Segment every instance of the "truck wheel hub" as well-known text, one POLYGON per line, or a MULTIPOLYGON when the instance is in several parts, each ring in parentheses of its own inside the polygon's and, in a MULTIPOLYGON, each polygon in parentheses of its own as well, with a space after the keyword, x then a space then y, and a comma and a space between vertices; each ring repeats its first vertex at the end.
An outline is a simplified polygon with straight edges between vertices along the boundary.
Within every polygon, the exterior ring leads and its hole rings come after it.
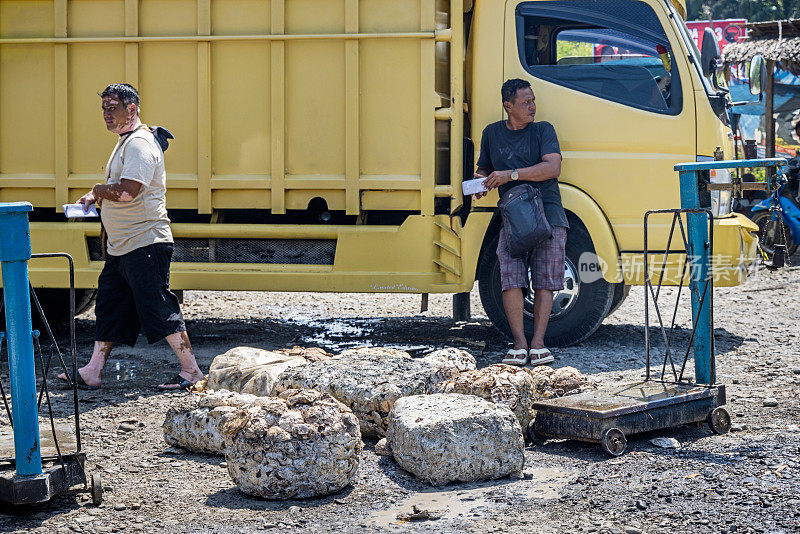
MULTIPOLYGON (((554 292, 553 305, 550 317, 551 320, 559 318, 567 314, 575 304, 579 295, 580 289, 580 282, 575 268, 569 258, 565 260, 564 283, 564 289, 554 292)), ((527 294, 525 300, 524 312, 526 316, 533 318, 533 312, 534 292, 530 268, 528 272, 529 285, 527 294)))

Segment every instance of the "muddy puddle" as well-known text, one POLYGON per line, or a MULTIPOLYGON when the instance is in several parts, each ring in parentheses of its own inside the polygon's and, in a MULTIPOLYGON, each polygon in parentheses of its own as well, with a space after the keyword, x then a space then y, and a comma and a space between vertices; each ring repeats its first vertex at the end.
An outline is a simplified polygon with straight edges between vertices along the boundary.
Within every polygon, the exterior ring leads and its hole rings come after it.
POLYGON ((134 380, 140 376, 140 362, 132 360, 116 359, 110 359, 103 370, 103 380, 125 381, 134 380))
POLYGON ((406 351, 414 355, 422 355, 428 352, 435 350, 435 346, 423 345, 411 345, 387 343, 376 336, 376 331, 380 326, 380 321, 373 319, 316 319, 304 314, 295 313, 287 317, 288 321, 297 323, 312 328, 314 332, 304 335, 299 338, 300 343, 310 346, 317 346, 336 353, 352 348, 378 346, 384 348, 392 348, 406 351))
POLYGON ((461 521, 473 521, 489 515, 490 510, 501 506, 530 501, 556 499, 559 495, 559 490, 567 484, 567 477, 563 471, 547 468, 526 470, 526 479, 511 479, 493 482, 456 486, 448 490, 435 490, 418 492, 393 504, 387 509, 375 512, 368 517, 368 521, 377 528, 400 532, 407 528, 409 524, 421 522, 444 521, 451 523, 457 523, 461 521))

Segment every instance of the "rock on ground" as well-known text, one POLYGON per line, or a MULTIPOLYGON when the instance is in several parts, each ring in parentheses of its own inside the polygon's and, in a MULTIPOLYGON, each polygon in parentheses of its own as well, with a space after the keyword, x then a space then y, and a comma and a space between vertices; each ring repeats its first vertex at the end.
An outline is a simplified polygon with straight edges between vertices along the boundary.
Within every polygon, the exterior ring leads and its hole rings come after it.
POLYGON ((495 364, 478 370, 465 371, 442 383, 438 390, 443 393, 459 393, 477 396, 494 403, 508 406, 514 413, 524 430, 532 419, 532 404, 538 397, 535 390, 533 377, 529 369, 500 364, 495 364))
POLYGON ((524 442, 521 425, 509 407, 493 403, 472 395, 448 393, 444 394, 420 395, 401 398, 394 405, 389 417, 387 440, 395 459, 401 467, 423 481, 435 485, 442 485, 451 482, 467 482, 499 478, 522 471, 524 464, 524 442))
POLYGON ((326 393, 310 390, 286 390, 279 397, 263 398, 260 404, 241 409, 229 419, 225 428, 229 441, 226 453, 228 472, 241 491, 251 495, 272 499, 304 498, 327 495, 341 490, 350 484, 359 466, 359 454, 363 448, 358 420, 351 410, 326 393))
POLYGON ((259 397, 253 395, 233 393, 228 391, 219 391, 208 394, 194 395, 180 399, 177 403, 168 409, 163 425, 163 435, 167 444, 196 452, 216 454, 224 454, 226 444, 223 428, 229 417, 241 407, 246 406, 259 402, 259 397))
POLYGON ((334 358, 286 369, 278 378, 275 385, 274 394, 291 389, 308 388, 328 393, 351 409, 358 417, 363 437, 380 437, 386 434, 388 414, 396 400, 406 396, 433 393, 440 383, 456 375, 465 367, 475 368, 475 358, 463 351, 436 351, 421 359, 414 359, 400 351, 381 349, 360 348, 346 351, 334 358))
POLYGON ((597 389, 597 384, 589 377, 583 374, 573 367, 565 367, 554 369, 548 366, 538 366, 528 371, 533 378, 535 394, 537 398, 548 399, 556 397, 560 397, 569 394, 574 394, 597 389))
POLYGON ((224 353, 215 357, 210 366, 208 379, 205 386, 205 390, 226 390, 263 396, 272 395, 274 385, 277 377, 281 372, 290 367, 307 364, 310 360, 305 358, 303 349, 298 350, 290 349, 284 353, 275 352, 249 347, 236 347, 224 353))

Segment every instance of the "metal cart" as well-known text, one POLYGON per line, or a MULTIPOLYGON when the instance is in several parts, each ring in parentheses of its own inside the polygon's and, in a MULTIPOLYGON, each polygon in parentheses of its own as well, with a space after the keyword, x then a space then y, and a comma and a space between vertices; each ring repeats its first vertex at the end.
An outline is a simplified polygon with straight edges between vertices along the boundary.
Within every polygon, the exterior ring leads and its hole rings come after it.
POLYGON ((66 253, 31 254, 27 213, 32 210, 31 204, 24 202, 0 203, 0 258, 3 280, 3 300, 0 304, 0 312, 5 308, 7 331, 0 333, 0 354, 5 344, 8 352, 11 406, 1 379, 0 392, 8 419, 8 426, 0 427, 0 503, 14 507, 46 503, 56 496, 76 492, 89 492, 95 505, 102 501, 102 484, 98 473, 88 479, 85 470, 86 456, 81 447, 77 384, 71 380, 74 425, 56 423, 47 379, 52 357, 56 355, 67 377, 76 377, 77 367, 74 315, 75 303, 73 259, 66 253), (40 258, 64 258, 68 261, 70 284, 70 322, 69 326, 71 366, 69 370, 37 296, 28 279, 28 260, 40 258), (31 301, 34 303, 51 346, 46 359, 42 350, 39 331, 32 328, 31 301), (47 407, 50 424, 40 432, 38 415, 44 401, 47 407), (41 387, 37 397, 36 372, 38 362, 41 379, 41 387))
POLYGON ((625 452, 628 435, 706 421, 713 432, 723 434, 729 431, 732 421, 724 406, 726 402, 725 385, 717 383, 713 328, 713 217, 710 209, 711 191, 732 191, 735 196, 741 196, 742 189, 764 189, 777 187, 775 180, 764 183, 743 183, 735 176, 730 183, 712 183, 709 172, 714 169, 749 168, 756 167, 779 168, 787 166, 784 158, 769 159, 699 162, 675 165, 680 177, 681 209, 650 210, 644 216, 645 341, 646 376, 644 381, 616 386, 570 396, 539 401, 532 405, 537 414, 527 430, 531 441, 541 441, 549 437, 571 439, 600 444, 607 453, 617 457, 625 452), (670 255, 685 254, 687 259, 682 264, 676 298, 669 325, 658 304, 670 255), (692 330, 681 361, 677 362, 673 355, 677 354, 675 337, 676 320, 686 277, 692 305, 692 330), (648 241, 648 219, 655 214, 673 215, 666 246, 662 252, 650 252, 648 241), (652 342, 650 338, 651 298, 664 350, 660 373, 654 375, 651 364, 652 342), (693 380, 685 376, 686 364, 693 351, 695 371, 693 380), (673 253, 671 247, 677 228, 685 248, 673 253), (661 265, 652 265, 655 276, 651 275, 651 260, 659 255, 663 256, 661 265))

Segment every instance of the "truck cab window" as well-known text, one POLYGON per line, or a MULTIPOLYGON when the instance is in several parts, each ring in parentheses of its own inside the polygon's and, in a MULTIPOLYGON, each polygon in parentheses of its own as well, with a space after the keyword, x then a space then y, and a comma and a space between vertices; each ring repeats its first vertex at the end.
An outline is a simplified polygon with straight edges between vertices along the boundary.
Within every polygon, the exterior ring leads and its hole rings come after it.
POLYGON ((628 0, 601 0, 590 2, 579 1, 565 3, 574 6, 587 5, 584 9, 562 9, 564 2, 532 2, 521 4, 517 12, 517 26, 520 58, 527 71, 534 76, 578 91, 633 107, 662 114, 680 114, 681 98, 680 82, 672 51, 655 14, 645 3, 628 0), (618 15, 609 17, 601 4, 612 4, 617 7, 627 3, 636 3, 639 11, 628 21, 618 15), (649 10, 652 16, 643 21, 641 6, 649 10))

